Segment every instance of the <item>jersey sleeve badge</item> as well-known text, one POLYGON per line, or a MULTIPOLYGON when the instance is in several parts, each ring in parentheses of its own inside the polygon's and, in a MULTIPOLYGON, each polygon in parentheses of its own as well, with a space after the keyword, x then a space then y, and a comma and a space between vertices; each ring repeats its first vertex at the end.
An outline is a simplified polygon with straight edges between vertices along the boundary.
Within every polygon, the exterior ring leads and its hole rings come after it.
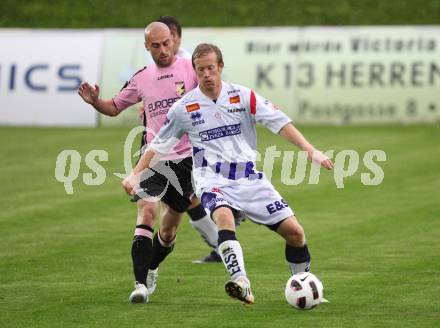
POLYGON ((240 103, 240 96, 238 95, 231 97, 229 99, 230 104, 233 104, 240 103))

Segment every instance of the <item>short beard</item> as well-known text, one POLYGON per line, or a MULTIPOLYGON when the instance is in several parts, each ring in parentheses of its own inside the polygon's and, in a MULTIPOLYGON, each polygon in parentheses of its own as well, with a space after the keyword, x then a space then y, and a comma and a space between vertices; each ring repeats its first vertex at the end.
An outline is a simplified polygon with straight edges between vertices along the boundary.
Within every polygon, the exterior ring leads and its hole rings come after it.
POLYGON ((174 58, 173 56, 169 61, 166 62, 166 64, 160 62, 160 61, 153 58, 153 60, 158 67, 166 67, 170 66, 173 61, 173 57, 174 58))

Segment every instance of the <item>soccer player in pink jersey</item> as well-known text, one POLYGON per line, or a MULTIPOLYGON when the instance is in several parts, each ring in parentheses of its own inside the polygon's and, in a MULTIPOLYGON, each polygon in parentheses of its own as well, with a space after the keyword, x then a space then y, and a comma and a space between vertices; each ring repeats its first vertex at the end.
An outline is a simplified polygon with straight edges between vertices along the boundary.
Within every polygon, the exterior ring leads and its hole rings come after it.
MULTIPOLYGON (((190 216, 190 223, 194 229, 198 232, 212 250, 208 255, 201 259, 193 261, 193 263, 198 263, 221 262, 221 258, 217 249, 217 230, 213 221, 207 217, 203 207, 197 197, 192 197, 192 203, 186 213, 190 216)), ((172 16, 161 16, 156 21, 166 24, 170 30, 174 45, 174 53, 177 57, 191 59, 191 54, 185 49, 181 47, 182 28, 178 20, 172 16)), ((147 126, 147 121, 143 104, 139 108, 140 118, 144 125, 147 126)), ((146 136, 145 138, 146 131, 144 131, 141 143, 141 153, 146 143, 146 136)))
MULTIPOLYGON (((155 290, 158 273, 158 266, 173 249, 176 235, 176 231, 183 214, 191 203, 191 198, 194 194, 191 179, 192 162, 191 155, 192 151, 187 136, 183 136, 178 144, 144 176, 133 198, 136 202, 138 209, 137 222, 131 251, 135 278, 135 288, 128 299, 133 303, 147 303, 149 296, 155 290), (153 230, 157 199, 161 200, 161 216, 159 232, 155 234, 153 230)), ((143 101, 147 122, 145 139, 147 143, 151 142, 157 132, 164 123, 169 108, 187 92, 197 85, 195 74, 190 60, 181 58, 175 56, 172 37, 169 28, 164 24, 157 21, 147 26, 145 30, 145 46, 154 59, 155 65, 151 65, 137 72, 124 87, 114 98, 106 100, 99 98, 99 85, 92 86, 86 82, 82 83, 78 91, 83 100, 91 105, 102 114, 110 116, 115 116, 130 106, 143 101)), ((203 210, 205 222, 212 221, 203 210)))
POLYGON ((191 141, 193 152, 195 189, 205 208, 213 217, 218 227, 218 247, 224 264, 230 276, 230 280, 225 285, 225 290, 229 296, 248 304, 254 303, 254 298, 245 268, 242 247, 235 234, 234 219, 238 216, 246 216, 255 223, 264 225, 281 236, 285 242, 285 258, 292 273, 309 271, 311 258, 303 229, 290 206, 261 172, 255 171, 257 155, 256 148, 256 123, 260 123, 272 131, 308 153, 309 158, 329 170, 333 168, 333 162, 313 146, 294 126, 291 119, 268 100, 248 88, 222 81, 221 74, 224 66, 222 54, 219 48, 211 44, 199 44, 192 54, 192 62, 197 74, 198 86, 173 105, 168 113, 166 122, 141 158, 131 174, 122 183, 126 193, 132 194, 138 183, 138 176, 145 169, 149 168, 152 161, 165 154, 173 144, 171 140, 177 140, 185 132, 191 141))
MULTIPOLYGON (((182 28, 180 24, 176 18, 172 16, 161 16, 155 21, 161 22, 168 26, 170 30, 174 45, 174 54, 178 57, 184 58, 191 59, 191 54, 185 49, 181 47, 182 28)), ((145 121, 144 110, 143 106, 139 106, 139 117, 143 122, 145 121)))

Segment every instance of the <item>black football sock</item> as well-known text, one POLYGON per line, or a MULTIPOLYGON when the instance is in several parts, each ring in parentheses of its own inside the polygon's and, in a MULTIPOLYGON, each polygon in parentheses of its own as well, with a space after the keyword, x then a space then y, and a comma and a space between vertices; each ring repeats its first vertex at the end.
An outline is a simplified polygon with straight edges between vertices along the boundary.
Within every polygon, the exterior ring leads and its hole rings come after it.
POLYGON ((169 242, 165 242, 160 238, 160 234, 159 232, 154 235, 153 241, 153 245, 152 260, 150 264, 150 269, 153 270, 157 269, 159 265, 173 250, 176 236, 169 242))
POLYGON ((153 246, 151 236, 154 230, 150 227, 145 225, 137 225, 136 228, 135 235, 133 239, 131 251, 133 266, 133 270, 136 281, 145 285, 149 267, 151 262, 153 246))
POLYGON ((301 272, 310 272, 310 265, 311 257, 306 243, 301 247, 296 247, 286 244, 285 253, 285 257, 289 265, 289 267, 292 273, 293 274, 301 272))

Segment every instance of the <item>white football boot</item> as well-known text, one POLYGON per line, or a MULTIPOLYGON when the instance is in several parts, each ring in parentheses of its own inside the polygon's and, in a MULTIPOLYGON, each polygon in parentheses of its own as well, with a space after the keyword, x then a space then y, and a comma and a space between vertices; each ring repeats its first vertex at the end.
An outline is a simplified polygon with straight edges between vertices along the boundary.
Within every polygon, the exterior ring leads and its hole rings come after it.
POLYGON ((129 301, 131 303, 148 303, 149 299, 149 293, 147 287, 143 284, 136 282, 135 283, 135 287, 134 291, 130 294, 129 301))
POLYGON ((154 269, 156 270, 149 270, 147 275, 146 282, 147 287, 149 294, 153 294, 156 288, 158 276, 158 268, 154 269))
POLYGON ((254 297, 251 291, 250 286, 250 282, 246 276, 239 276, 236 280, 232 281, 228 281, 225 285, 225 291, 230 297, 235 298, 247 304, 254 304, 254 297))

